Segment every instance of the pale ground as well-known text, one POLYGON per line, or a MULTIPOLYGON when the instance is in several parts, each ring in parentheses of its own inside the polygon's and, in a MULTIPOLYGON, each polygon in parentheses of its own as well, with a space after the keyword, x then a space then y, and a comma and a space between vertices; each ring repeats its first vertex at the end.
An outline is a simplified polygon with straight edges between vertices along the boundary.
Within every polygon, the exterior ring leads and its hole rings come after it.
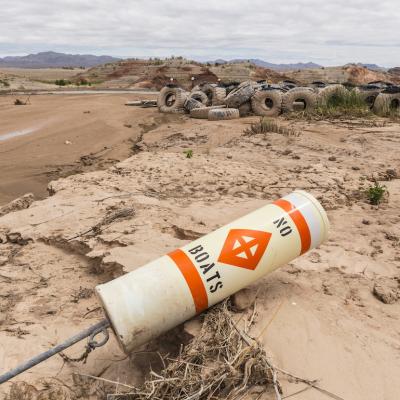
POLYGON ((0 94, 2 91, 17 90, 53 90, 59 88, 58 86, 54 84, 54 81, 58 79, 64 79, 68 80, 80 73, 84 72, 86 70, 77 68, 73 69, 51 68, 30 69, 28 68, 0 68, 0 94), (8 86, 4 86, 4 81, 8 82, 8 86))
POLYGON ((39 80, 50 81, 58 79, 70 79, 78 74, 86 71, 86 69, 76 68, 71 69, 57 68, 13 68, 0 68, 0 73, 21 77, 34 80, 39 80))
MULTIPOLYGON (((36 95, 30 97, 30 106, 15 106, 13 101, 17 98, 25 100, 26 96, 19 95, 12 96, 0 96, 0 168, 1 172, 0 187, 0 205, 5 203, 27 192, 32 192, 37 197, 42 198, 47 195, 46 187, 49 180, 68 174, 108 166, 116 160, 120 161, 131 155, 131 148, 141 131, 140 124, 146 124, 148 120, 140 108, 126 107, 124 103, 133 98, 131 94, 111 95, 36 95), (3 140, 9 135, 28 132, 11 140, 3 140)), ((156 110, 151 110, 149 115, 156 115, 156 110)), ((141 96, 145 98, 155 98, 152 96, 141 96)))
MULTIPOLYGON (((93 152, 115 139, 115 145, 129 139, 126 129, 136 143, 133 156, 105 170, 76 175, 50 183, 51 197, 34 203, 27 209, 7 214, 0 218, 0 322, 0 371, 5 370, 103 318, 92 289, 98 284, 135 268, 297 188, 308 190, 321 200, 331 221, 331 235, 326 243, 257 283, 252 289, 257 292, 257 321, 252 333, 260 339, 276 366, 307 379, 319 379, 319 385, 346 400, 397 400, 400 387, 400 301, 385 305, 372 294, 376 282, 397 294, 400 264, 400 179, 388 180, 387 169, 400 170, 400 132, 398 123, 363 124, 359 121, 330 123, 289 122, 279 119, 281 124, 291 124, 300 136, 291 138, 273 133, 248 137, 242 133, 256 117, 224 122, 211 122, 174 116, 164 119, 153 109, 136 109, 119 106, 126 96, 94 98, 94 104, 78 103, 81 99, 69 98, 71 117, 44 109, 51 106, 64 109, 60 99, 43 98, 43 115, 37 121, 47 121, 52 114, 59 122, 52 123, 53 129, 0 143, 2 170, 18 156, 24 163, 32 157, 44 157, 53 142, 53 153, 48 164, 62 165, 68 152, 72 164, 84 153, 93 152), (368 205, 362 193, 371 175, 383 180, 391 195, 379 208, 368 205), (105 225, 98 234, 84 233, 111 213, 130 207, 136 215, 105 225), (182 152, 192 148, 194 155, 190 160, 182 152), (124 123, 132 123, 132 128, 123 128, 124 123), (68 138, 73 144, 63 145, 68 138), (87 108, 92 114, 82 114, 87 108)), ((71 372, 84 373, 131 384, 139 381, 150 367, 157 369, 160 363, 156 351, 176 351, 180 343, 179 338, 169 342, 162 339, 148 346, 147 352, 124 356, 113 341, 90 356, 87 364, 72 365, 57 356, 15 379, 29 382, 40 388, 47 382, 54 384, 65 383, 83 398, 98 398, 92 381, 75 374, 73 385, 71 372)), ((301 400, 320 400, 329 397, 311 388, 290 398, 301 400)), ((280 375, 285 397, 305 386, 290 382, 280 375)), ((66 353, 78 357, 83 348, 82 342, 66 353)), ((7 129, 22 129, 23 125, 13 126, 10 118, 7 129)), ((28 112, 10 109, 11 113, 28 112)), ((26 121, 36 121, 32 115, 26 121)))

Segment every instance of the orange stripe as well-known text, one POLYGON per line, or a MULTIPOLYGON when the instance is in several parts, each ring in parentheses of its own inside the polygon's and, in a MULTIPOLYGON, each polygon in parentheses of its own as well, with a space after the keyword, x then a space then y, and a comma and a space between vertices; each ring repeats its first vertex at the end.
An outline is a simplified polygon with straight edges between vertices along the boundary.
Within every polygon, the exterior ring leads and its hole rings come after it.
POLYGON ((181 272, 185 279, 188 285, 192 295, 195 304, 196 312, 199 313, 203 311, 208 308, 208 298, 206 290, 200 275, 195 266, 190 259, 182 250, 178 249, 168 254, 168 255, 175 263, 181 272))
POLYGON ((288 213, 291 218, 296 226, 300 236, 301 240, 301 254, 305 253, 310 249, 311 243, 311 235, 310 230, 307 223, 305 219, 301 213, 293 204, 288 201, 284 199, 279 199, 273 203, 288 213))

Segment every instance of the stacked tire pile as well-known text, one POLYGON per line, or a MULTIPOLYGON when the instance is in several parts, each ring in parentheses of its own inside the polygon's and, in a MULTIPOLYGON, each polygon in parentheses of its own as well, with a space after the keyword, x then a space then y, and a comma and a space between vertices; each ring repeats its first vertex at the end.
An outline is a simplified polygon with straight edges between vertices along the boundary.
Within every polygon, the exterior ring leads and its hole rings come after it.
POLYGON ((327 85, 321 82, 315 82, 307 87, 299 87, 290 81, 284 81, 279 84, 273 85, 262 82, 247 81, 240 83, 235 83, 225 86, 207 83, 195 87, 189 92, 175 86, 170 85, 163 88, 160 92, 157 102, 160 112, 181 113, 189 113, 192 118, 215 120, 226 120, 253 115, 274 117, 286 112, 301 111, 310 112, 319 107, 325 106, 335 97, 345 93, 349 90, 356 91, 363 100, 377 115, 386 116, 392 114, 400 115, 400 87, 382 83, 373 83, 360 87, 349 89, 340 84, 333 84, 327 85))

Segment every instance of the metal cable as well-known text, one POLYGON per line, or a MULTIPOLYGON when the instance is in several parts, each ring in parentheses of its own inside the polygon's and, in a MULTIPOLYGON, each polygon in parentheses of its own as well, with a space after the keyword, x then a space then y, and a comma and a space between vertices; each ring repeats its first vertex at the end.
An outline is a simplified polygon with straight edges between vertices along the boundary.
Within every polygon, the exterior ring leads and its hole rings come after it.
POLYGON ((94 337, 99 333, 105 331, 105 337, 108 338, 108 333, 106 329, 110 327, 110 323, 107 319, 103 319, 103 320, 81 332, 75 335, 64 342, 36 356, 22 364, 0 376, 0 384, 4 383, 25 371, 46 360, 56 354, 64 350, 89 336, 94 343, 92 347, 98 347, 105 344, 108 340, 104 340, 100 343, 94 342, 94 337))

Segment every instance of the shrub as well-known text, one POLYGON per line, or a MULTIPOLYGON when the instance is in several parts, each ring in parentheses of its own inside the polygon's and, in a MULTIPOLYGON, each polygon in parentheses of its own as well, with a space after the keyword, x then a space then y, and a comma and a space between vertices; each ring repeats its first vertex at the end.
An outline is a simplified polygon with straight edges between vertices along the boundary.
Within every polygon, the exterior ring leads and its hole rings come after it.
POLYGON ((375 205, 379 205, 382 201, 385 194, 386 193, 388 193, 387 190, 386 186, 382 185, 380 185, 378 181, 375 181, 373 186, 371 186, 367 189, 366 194, 370 204, 375 205))
POLYGON ((186 156, 186 158, 192 158, 193 156, 193 150, 189 149, 190 150, 187 150, 183 152, 186 156))
POLYGON ((56 79, 54 83, 59 86, 65 86, 71 84, 71 82, 67 80, 62 79, 58 79, 57 81, 56 79))

